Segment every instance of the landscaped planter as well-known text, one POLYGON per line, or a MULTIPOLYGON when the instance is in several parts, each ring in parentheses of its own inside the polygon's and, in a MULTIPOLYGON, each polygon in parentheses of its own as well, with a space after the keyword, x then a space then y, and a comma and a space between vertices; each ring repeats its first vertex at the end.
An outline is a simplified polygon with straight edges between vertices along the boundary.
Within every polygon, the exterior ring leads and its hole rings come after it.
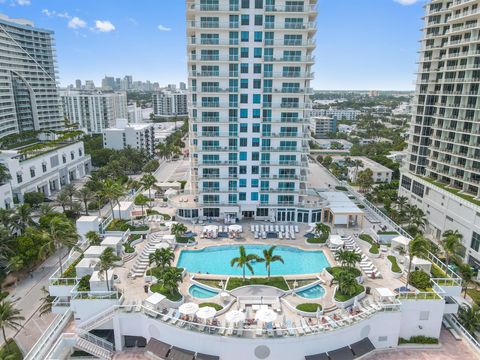
POLYGON ((372 258, 379 258, 381 253, 380 251, 376 254, 372 253, 368 251, 368 256, 372 258))
MULTIPOLYGON (((398 272, 394 272, 392 269, 392 263, 388 257, 385 260, 387 264, 387 267, 390 273, 393 278, 400 278, 402 276, 403 272, 403 271, 398 272)), ((397 265, 398 263, 398 258, 397 260, 397 265)), ((398 265, 399 267, 401 266, 399 265, 398 265)), ((391 256, 393 256, 392 254, 391 256)))
POLYGON ((361 293, 343 302, 337 301, 335 298, 335 294, 337 290, 338 286, 336 286, 334 292, 333 300, 337 307, 341 308, 345 308, 349 307, 353 305, 355 301, 356 298, 358 302, 359 301, 366 297, 366 290, 364 289, 365 290, 361 293))
MULTIPOLYGON (((177 301, 173 301, 166 298, 161 302, 167 307, 170 308, 177 308, 184 303, 185 299, 183 295, 181 299, 177 301)), ((154 294, 155 293, 150 290, 150 286, 148 289, 148 296, 150 296, 154 294)))
POLYGON ((377 233, 376 236, 377 241, 382 244, 390 244, 392 239, 393 239, 399 236, 399 233, 395 232, 396 233, 390 232, 392 233, 387 233, 381 234, 383 233, 377 233))

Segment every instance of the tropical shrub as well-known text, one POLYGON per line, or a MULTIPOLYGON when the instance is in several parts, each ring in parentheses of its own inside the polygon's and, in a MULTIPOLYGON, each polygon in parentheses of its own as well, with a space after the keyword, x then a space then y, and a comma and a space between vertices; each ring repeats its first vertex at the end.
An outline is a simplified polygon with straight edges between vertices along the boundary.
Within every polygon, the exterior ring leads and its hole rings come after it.
POLYGON ((429 286, 430 288, 430 276, 426 273, 422 271, 418 270, 419 271, 415 271, 411 272, 409 279, 409 284, 420 290, 426 290, 429 286))

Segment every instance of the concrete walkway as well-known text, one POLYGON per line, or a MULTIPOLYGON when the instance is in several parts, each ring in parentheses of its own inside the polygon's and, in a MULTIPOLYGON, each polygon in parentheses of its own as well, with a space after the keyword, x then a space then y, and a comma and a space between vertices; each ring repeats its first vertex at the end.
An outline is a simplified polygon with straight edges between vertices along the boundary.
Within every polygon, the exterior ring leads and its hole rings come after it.
POLYGON ((237 297, 247 297, 251 296, 260 297, 280 297, 285 293, 282 290, 268 286, 258 285, 254 286, 248 286, 235 289, 231 291, 231 294, 237 297))

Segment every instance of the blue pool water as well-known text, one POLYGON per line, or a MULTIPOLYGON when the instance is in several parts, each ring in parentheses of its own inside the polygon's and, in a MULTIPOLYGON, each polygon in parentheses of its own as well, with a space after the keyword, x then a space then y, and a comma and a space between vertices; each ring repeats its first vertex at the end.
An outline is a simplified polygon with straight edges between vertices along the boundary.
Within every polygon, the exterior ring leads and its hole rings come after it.
POLYGON ((297 295, 301 297, 311 299, 315 299, 323 297, 325 293, 325 289, 321 286, 317 284, 304 290, 303 290, 296 292, 297 295))
MULTIPOLYGON (((182 250, 177 263, 177 267, 184 267, 188 272, 241 276, 243 269, 230 266, 230 260, 239 256, 239 245, 227 245, 223 246, 208 247, 202 250, 182 250)), ((280 262, 275 262, 271 264, 271 275, 307 274, 320 272, 330 265, 323 251, 307 251, 287 246, 278 246, 275 250, 274 255, 280 255, 284 261, 284 265, 280 262)), ((270 245, 245 245, 246 254, 255 254, 262 257, 264 249, 268 249, 270 245)), ((267 275, 267 271, 264 263, 253 263, 254 275, 267 275)), ((247 268, 246 275, 251 275, 247 268)))
POLYGON ((204 299, 213 297, 217 295, 218 293, 214 291, 201 287, 197 285, 194 285, 190 286, 189 291, 190 295, 196 298, 204 299))

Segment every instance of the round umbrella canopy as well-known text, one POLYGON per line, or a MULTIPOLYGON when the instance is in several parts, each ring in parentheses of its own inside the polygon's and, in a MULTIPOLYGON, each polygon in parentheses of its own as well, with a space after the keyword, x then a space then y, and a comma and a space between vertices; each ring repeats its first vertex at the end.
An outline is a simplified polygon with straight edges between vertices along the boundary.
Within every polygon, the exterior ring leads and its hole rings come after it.
POLYGON ((276 320, 277 316, 277 315, 273 310, 269 309, 261 309, 256 312, 256 320, 264 322, 272 322, 276 320))
POLYGON ((230 231, 236 231, 234 232, 241 231, 242 231, 242 226, 237 224, 233 224, 235 225, 230 225, 229 228, 230 231))
POLYGON ((225 298, 230 296, 230 294, 226 292, 221 292, 220 295, 220 297, 225 298))
POLYGON ((185 303, 180 306, 179 309, 180 313, 184 315, 192 315, 196 313, 199 309, 199 306, 195 303, 194 303, 188 302, 190 303, 185 303))
POLYGON ((165 192, 165 195, 175 195, 179 192, 178 191, 172 188, 169 189, 168 188, 165 192))
POLYGON ((196 316, 201 319, 208 319, 213 318, 216 314, 217 311, 212 307, 208 306, 200 308, 196 313, 196 316))
POLYGON ((175 221, 167 221, 166 223, 165 221, 165 225, 167 228, 171 228, 172 226, 173 225, 179 223, 175 221))
POLYGON ((208 225, 204 227, 204 231, 208 231, 217 232, 218 230, 218 226, 216 225, 208 225))
POLYGON ((228 312, 225 317, 227 321, 231 322, 235 322, 244 321, 246 317, 245 313, 242 312, 238 310, 234 310, 229 312, 228 312))

